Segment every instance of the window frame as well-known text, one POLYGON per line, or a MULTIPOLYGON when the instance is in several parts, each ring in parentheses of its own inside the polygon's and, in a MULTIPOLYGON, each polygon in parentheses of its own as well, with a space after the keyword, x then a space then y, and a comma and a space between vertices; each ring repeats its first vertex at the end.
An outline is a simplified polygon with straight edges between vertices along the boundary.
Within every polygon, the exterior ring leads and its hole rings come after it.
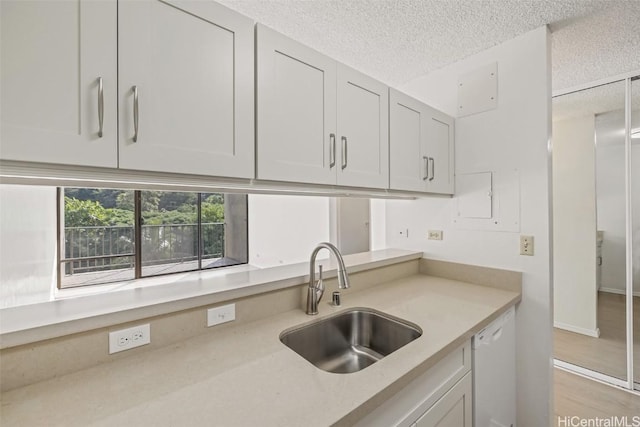
MULTIPOLYGON (((74 186, 68 187, 58 186, 56 190, 56 211, 57 215, 56 228, 57 241, 56 266, 56 286, 58 290, 72 289, 112 285, 121 281, 129 281, 196 272, 201 272, 211 270, 218 270, 230 267, 236 267, 240 265, 248 265, 248 239, 248 193, 237 194, 220 192, 190 192, 196 194, 197 219, 196 223, 197 249, 197 267, 192 269, 147 275, 143 275, 142 232, 143 219, 142 204, 142 193, 149 190, 122 189, 126 191, 133 191, 134 207, 133 213, 134 217, 133 232, 134 238, 132 255, 126 255, 133 257, 134 273, 133 277, 127 279, 75 285, 64 285, 63 281, 65 264, 72 261, 62 256, 66 253, 64 233, 65 229, 65 188, 95 188, 93 187, 78 187, 74 186), (240 261, 232 264, 202 268, 204 252, 204 240, 202 234, 202 210, 203 194, 224 194, 224 207, 227 207, 228 197, 242 196, 245 209, 242 209, 243 217, 240 222, 244 224, 244 230, 232 230, 244 235, 245 246, 240 261)), ((225 216, 224 223, 224 241, 226 246, 228 228, 227 224, 232 221, 225 216)), ((221 259, 228 258, 226 248, 223 248, 223 255, 221 259)), ((183 191, 161 190, 165 192, 186 193, 183 191)), ((91 256, 86 259, 96 259, 91 256)))

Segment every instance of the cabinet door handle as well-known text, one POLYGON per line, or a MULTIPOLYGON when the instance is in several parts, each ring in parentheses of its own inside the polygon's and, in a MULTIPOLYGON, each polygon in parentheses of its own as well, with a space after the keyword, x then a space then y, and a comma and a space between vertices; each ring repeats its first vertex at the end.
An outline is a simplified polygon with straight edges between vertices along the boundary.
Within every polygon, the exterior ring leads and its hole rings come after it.
POLYGON ((98 77, 98 112, 99 126, 98 137, 103 138, 103 132, 104 110, 104 100, 103 81, 103 77, 98 77))
POLYGON ((431 164, 430 171, 431 175, 430 176, 429 181, 433 181, 435 173, 435 161, 433 157, 431 157, 430 156, 429 161, 431 164))
POLYGON ((341 137, 342 145, 342 167, 343 171, 347 166, 348 160, 348 144, 347 137, 343 136, 341 137))
POLYGON ((423 156, 425 172, 422 178, 423 180, 423 181, 428 179, 429 175, 429 163, 428 159, 430 159, 426 156, 423 156))
POLYGON ((334 167, 336 163, 336 141, 335 134, 331 133, 330 136, 330 168, 334 167))
POLYGON ((137 142, 138 138, 139 122, 139 110, 138 93, 138 89, 135 85, 132 87, 133 93, 133 112, 134 126, 134 130, 133 143, 137 142))

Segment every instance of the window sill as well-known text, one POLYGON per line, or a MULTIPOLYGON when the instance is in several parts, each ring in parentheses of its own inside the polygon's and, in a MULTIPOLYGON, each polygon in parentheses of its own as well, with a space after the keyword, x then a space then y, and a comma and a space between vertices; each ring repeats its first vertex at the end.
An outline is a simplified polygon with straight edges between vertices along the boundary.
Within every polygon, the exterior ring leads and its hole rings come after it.
MULTIPOLYGON (((301 263, 262 269, 245 265, 219 271, 199 271, 182 274, 144 279, 105 286, 99 293, 83 294, 80 289, 60 290, 55 300, 34 304, 0 309, 0 349, 7 348, 151 317, 241 298, 271 291, 300 285, 308 281, 309 264, 301 263)), ((390 249, 344 256, 348 272, 352 273, 421 258, 422 252, 390 249)), ((335 263, 322 260, 326 278, 336 277, 335 263)))

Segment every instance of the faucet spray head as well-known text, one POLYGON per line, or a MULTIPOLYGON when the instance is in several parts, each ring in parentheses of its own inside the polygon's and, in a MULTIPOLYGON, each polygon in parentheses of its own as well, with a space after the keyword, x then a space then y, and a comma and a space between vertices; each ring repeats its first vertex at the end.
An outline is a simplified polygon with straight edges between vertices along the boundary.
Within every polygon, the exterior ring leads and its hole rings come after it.
POLYGON ((346 269, 340 269, 338 272, 338 285, 340 289, 346 289, 350 288, 350 286, 349 279, 347 274, 346 269))

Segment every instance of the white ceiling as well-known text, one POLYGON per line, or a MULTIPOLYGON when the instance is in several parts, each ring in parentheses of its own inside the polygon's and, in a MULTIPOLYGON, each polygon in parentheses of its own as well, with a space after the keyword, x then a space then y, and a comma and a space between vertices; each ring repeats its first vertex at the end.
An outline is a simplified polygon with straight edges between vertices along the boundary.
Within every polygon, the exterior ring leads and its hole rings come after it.
POLYGON ((557 90, 631 71, 640 69, 640 0, 218 0, 224 4, 238 11, 330 56, 396 87, 435 70, 546 24, 550 24, 552 36, 553 88, 557 90))
MULTIPOLYGON (((625 85, 623 81, 620 81, 587 90, 576 92, 553 98, 553 120, 556 121, 588 116, 595 116, 614 111, 619 111, 624 117, 625 99, 625 85)), ((639 100, 635 99, 637 105, 639 100)))

